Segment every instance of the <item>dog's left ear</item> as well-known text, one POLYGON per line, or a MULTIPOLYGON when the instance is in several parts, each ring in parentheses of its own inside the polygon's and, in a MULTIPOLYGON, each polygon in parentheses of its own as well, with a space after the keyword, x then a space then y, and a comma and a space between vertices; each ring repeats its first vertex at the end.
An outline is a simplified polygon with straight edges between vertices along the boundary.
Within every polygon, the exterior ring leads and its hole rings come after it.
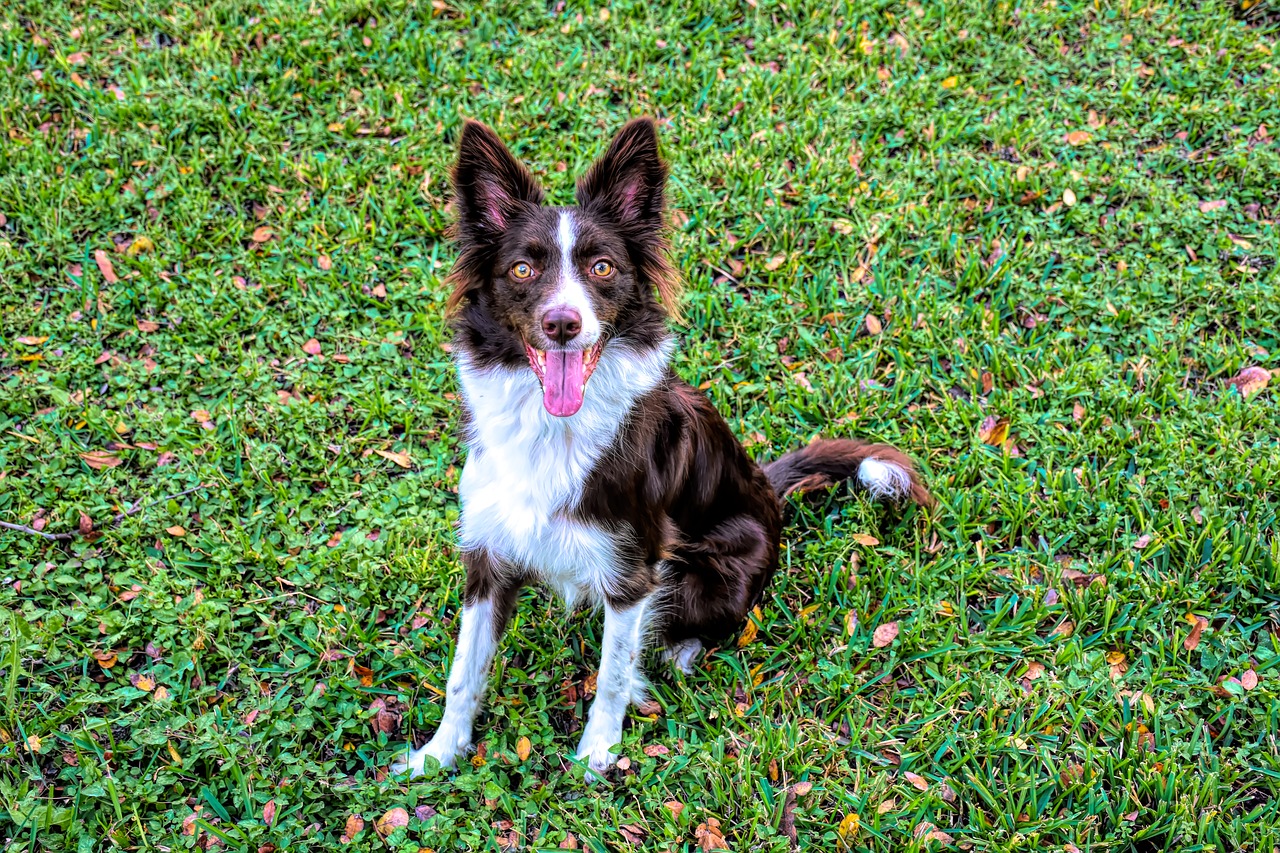
POLYGON ((580 207, 605 216, 617 224, 626 228, 648 225, 661 227, 667 169, 659 154, 656 125, 652 119, 640 118, 628 122, 613 139, 606 153, 595 163, 578 183, 576 197, 580 207))

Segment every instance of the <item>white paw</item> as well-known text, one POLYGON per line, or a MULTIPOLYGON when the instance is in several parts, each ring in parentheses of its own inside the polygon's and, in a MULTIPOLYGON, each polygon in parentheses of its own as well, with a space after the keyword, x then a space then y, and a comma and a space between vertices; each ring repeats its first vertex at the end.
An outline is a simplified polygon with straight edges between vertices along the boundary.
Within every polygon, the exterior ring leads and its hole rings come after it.
POLYGON ((454 768, 458 757, 465 751, 467 745, 447 742, 438 734, 421 748, 409 750, 404 761, 395 762, 389 769, 390 775, 397 776, 408 772, 411 779, 425 775, 427 757, 434 758, 444 770, 454 768))
POLYGON ((676 668, 686 675, 692 674, 694 665, 703 650, 703 646, 700 640, 694 639, 688 639, 666 647, 663 651, 662 655, 664 659, 673 663, 676 668))
POLYGON ((621 733, 605 734, 599 734, 592 731, 588 725, 588 730, 584 735, 575 756, 586 763, 591 772, 587 772, 587 780, 593 782, 598 781, 602 776, 604 772, 617 763, 618 755, 611 751, 612 747, 621 742, 621 733))

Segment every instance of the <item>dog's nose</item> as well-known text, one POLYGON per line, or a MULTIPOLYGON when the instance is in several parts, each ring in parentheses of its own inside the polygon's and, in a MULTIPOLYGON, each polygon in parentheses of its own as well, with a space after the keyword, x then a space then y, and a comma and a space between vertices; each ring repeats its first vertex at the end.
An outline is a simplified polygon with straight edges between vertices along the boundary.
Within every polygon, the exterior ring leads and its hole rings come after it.
POLYGON ((576 337, 581 331, 582 324, 579 312, 571 308, 554 308, 547 312, 542 319, 542 328, 548 338, 558 344, 564 344, 576 337))

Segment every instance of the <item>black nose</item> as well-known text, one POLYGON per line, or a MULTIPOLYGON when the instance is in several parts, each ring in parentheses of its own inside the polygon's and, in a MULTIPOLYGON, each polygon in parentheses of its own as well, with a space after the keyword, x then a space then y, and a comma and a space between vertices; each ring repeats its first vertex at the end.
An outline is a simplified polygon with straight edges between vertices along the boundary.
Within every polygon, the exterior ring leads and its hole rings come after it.
POLYGON ((542 319, 542 328, 548 338, 558 344, 564 344, 576 337, 581 331, 581 316, 577 311, 570 308, 554 308, 547 312, 542 319))

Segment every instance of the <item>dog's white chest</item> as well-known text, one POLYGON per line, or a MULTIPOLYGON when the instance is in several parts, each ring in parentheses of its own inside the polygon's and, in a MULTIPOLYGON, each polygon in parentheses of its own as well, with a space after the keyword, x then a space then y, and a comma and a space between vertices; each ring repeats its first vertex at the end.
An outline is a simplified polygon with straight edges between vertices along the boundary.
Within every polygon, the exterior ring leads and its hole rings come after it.
POLYGON ((618 577, 618 549, 624 545, 627 532, 571 518, 591 472, 610 447, 636 398, 658 382, 665 367, 666 348, 649 355, 606 351, 589 386, 582 409, 571 418, 557 418, 544 411, 539 385, 531 370, 503 368, 474 369, 464 358, 459 358, 459 376, 471 415, 469 453, 459 484, 461 510, 459 537, 463 549, 484 549, 510 563, 533 573, 569 602, 584 597, 599 601, 618 577))

